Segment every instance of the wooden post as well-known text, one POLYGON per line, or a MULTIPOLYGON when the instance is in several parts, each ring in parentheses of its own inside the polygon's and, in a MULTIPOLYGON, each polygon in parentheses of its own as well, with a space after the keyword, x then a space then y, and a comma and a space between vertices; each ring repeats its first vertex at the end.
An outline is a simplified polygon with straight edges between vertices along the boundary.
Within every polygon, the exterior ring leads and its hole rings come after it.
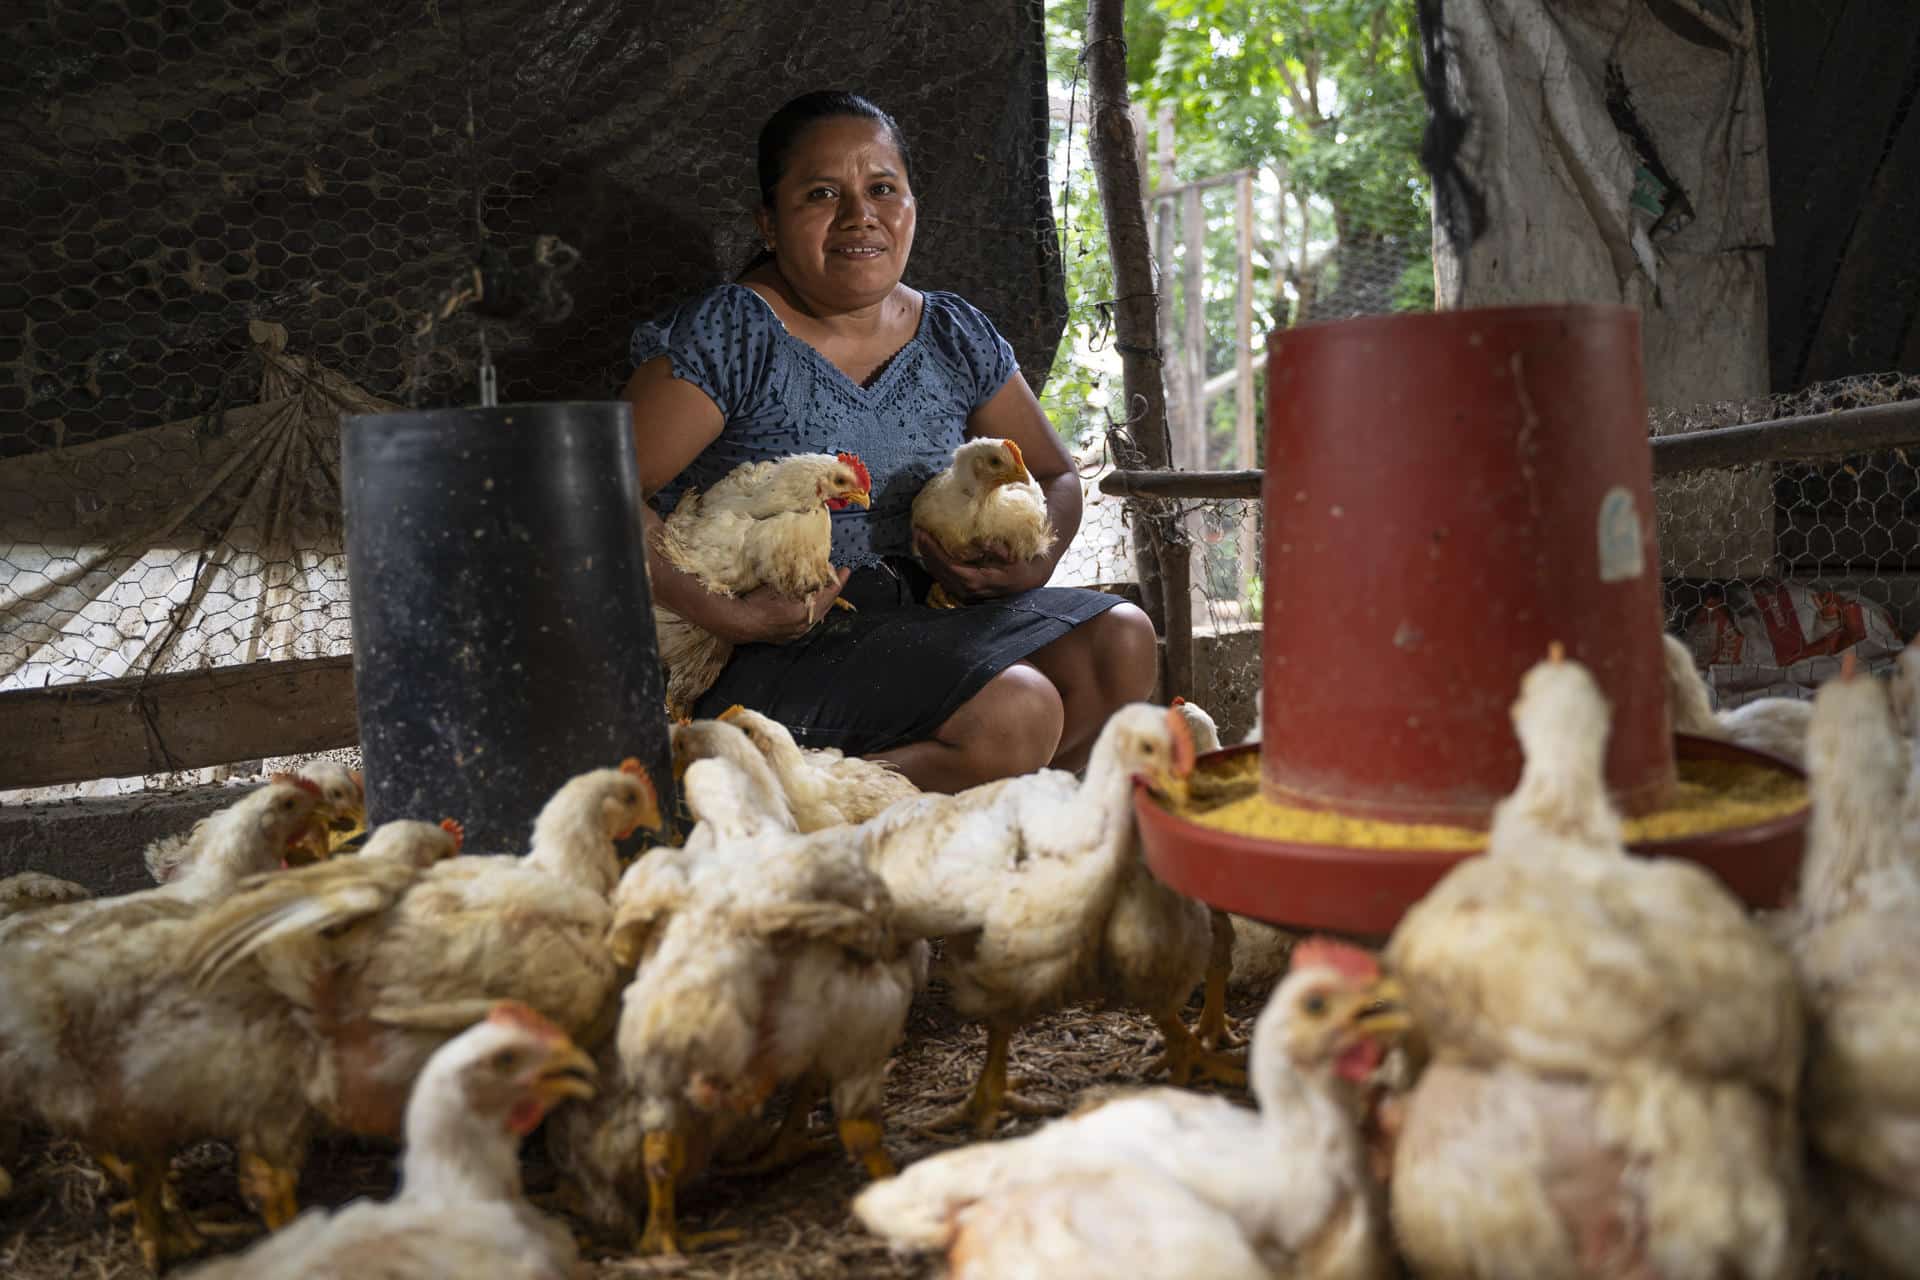
MULTIPOLYGON (((1253 177, 1250 171, 1241 176, 1237 191, 1236 218, 1237 222, 1238 274, 1236 293, 1236 435, 1238 467, 1249 470, 1261 465, 1256 450, 1252 321, 1253 315, 1254 193, 1253 177)), ((1242 518, 1240 526, 1238 572, 1243 618, 1251 595, 1252 580, 1261 565, 1257 513, 1252 508, 1242 518)))
MULTIPOLYGON (((1089 0, 1086 33, 1091 109, 1089 144, 1106 221, 1115 286, 1115 346, 1122 356, 1125 413, 1144 468, 1165 469, 1170 461, 1161 352, 1156 342, 1157 298, 1128 92, 1124 37, 1124 0, 1089 0)), ((1152 614, 1157 591, 1159 614, 1154 620, 1166 642, 1163 692, 1168 696, 1192 692, 1192 637, 1184 548, 1163 535, 1161 513, 1135 507, 1135 545, 1143 595, 1152 614)))
MULTIPOLYGON (((1205 296, 1206 226, 1200 187, 1188 185, 1181 195, 1181 220, 1184 244, 1182 333, 1180 345, 1182 411, 1176 421, 1176 465, 1187 470, 1207 470, 1208 401, 1205 394, 1206 366, 1205 296)), ((1199 548, 1200 572, 1189 566, 1193 617, 1204 618, 1208 613, 1204 571, 1207 544, 1203 538, 1207 514, 1194 509, 1181 522, 1189 548, 1199 548)))
POLYGON ((1187 369, 1184 360, 1172 355, 1180 350, 1175 323, 1173 275, 1177 236, 1176 209, 1171 189, 1176 185, 1174 111, 1172 104, 1162 102, 1156 114, 1156 188, 1161 192, 1153 202, 1155 275, 1160 301, 1158 316, 1158 345, 1163 353, 1174 358, 1164 360, 1162 372, 1166 387, 1171 466, 1181 466, 1185 457, 1180 443, 1184 438, 1186 417, 1188 412, 1187 369))

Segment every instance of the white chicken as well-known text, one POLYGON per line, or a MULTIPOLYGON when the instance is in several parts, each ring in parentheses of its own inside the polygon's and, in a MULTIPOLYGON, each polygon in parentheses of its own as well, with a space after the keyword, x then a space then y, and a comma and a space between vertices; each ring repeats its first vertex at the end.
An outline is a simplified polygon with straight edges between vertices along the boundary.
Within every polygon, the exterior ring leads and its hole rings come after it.
POLYGON ((1920 1275, 1920 933, 1920 844, 1900 832, 1902 791, 1912 786, 1883 688, 1872 678, 1855 675, 1850 662, 1816 697, 1808 747, 1812 816, 1797 902, 1788 925, 1813 1026, 1803 1106, 1809 1137, 1818 1157, 1815 1182, 1865 1273, 1909 1280, 1920 1275))
POLYGON ((987 1058, 977 1084, 964 1104, 940 1124, 969 1124, 980 1137, 992 1133, 1003 1107, 1032 1110, 1031 1104, 1007 1092, 1010 1035, 1020 1024, 1067 1003, 1100 995, 1108 930, 1120 889, 1139 862, 1132 807, 1133 777, 1139 772, 1163 792, 1190 773, 1194 759, 1192 737, 1180 712, 1141 703, 1115 711, 1096 740, 1083 781, 1064 771, 1045 770, 976 787, 956 795, 925 795, 896 804, 855 831, 892 896, 898 926, 907 936, 945 939, 944 968, 954 1006, 962 1015, 988 1024, 987 1058))
POLYGON ((351 1133, 397 1138, 408 1090, 431 1054, 499 998, 530 1004, 589 1044, 614 1015, 619 969, 603 944, 612 914, 607 898, 620 872, 616 843, 640 826, 657 827, 660 819, 654 787, 636 760, 617 769, 591 770, 564 783, 539 813, 525 857, 459 856, 420 869, 400 859, 358 857, 302 868, 257 883, 199 921, 181 963, 203 983, 246 976, 308 1022, 319 1047, 307 1070, 308 1097, 332 1124, 351 1133))
MULTIPOLYGON (((927 534, 952 561, 971 562, 989 554, 1014 563, 1045 554, 1056 540, 1043 491, 1027 470, 1019 445, 1011 440, 984 437, 967 440, 956 449, 950 466, 926 482, 912 504, 912 527, 927 534)), ((960 604, 938 583, 928 592, 927 605, 949 609, 960 604)))
POLYGON ((1804 768, 1806 735, 1811 717, 1811 703, 1797 698, 1763 697, 1725 711, 1714 711, 1710 691, 1698 671, 1687 645, 1675 637, 1662 634, 1674 732, 1717 740, 1775 755, 1804 768))
POLYGON ((1293 967, 1256 1021, 1249 1064, 1258 1113, 1219 1099, 1168 1089, 1145 1090, 1108 1101, 1016 1139, 975 1145, 927 1158, 857 1196, 852 1209, 863 1224, 901 1249, 947 1250, 956 1275, 1122 1275, 1149 1280, 1195 1280, 1212 1275, 1365 1279, 1393 1274, 1378 1187, 1369 1175, 1358 1127, 1362 1083, 1406 1024, 1405 1013, 1384 996, 1377 961, 1362 950, 1327 939, 1311 939, 1297 947, 1293 967), (1030 1239, 1064 1262, 1063 1273, 1021 1270, 1008 1252, 1030 1239), (1086 1224, 1118 1223, 1122 1214, 1140 1218, 1116 1237, 1086 1224), (994 1239, 1002 1224, 1018 1224, 1012 1240, 994 1239), (1170 1189, 1134 1180, 1165 1179, 1170 1189))
POLYGON ((247 1152, 278 1151, 281 1144, 304 1145, 296 1069, 301 1038, 298 1028, 265 1026, 245 1002, 210 999, 179 978, 172 964, 199 913, 251 874, 278 866, 290 842, 301 838, 314 816, 316 797, 309 787, 275 783, 255 790, 207 824, 192 869, 166 886, 118 897, 51 906, 8 918, 0 952, 0 1127, 3 1140, 22 1116, 35 1116, 55 1132, 77 1138, 133 1186, 136 1243, 150 1265, 194 1251, 201 1242, 191 1222, 165 1205, 165 1176, 170 1153, 187 1143, 209 1137, 234 1140, 247 1152), (270 1060, 282 1064, 272 1073, 257 1069, 270 1060))
MULTIPOLYGON (((315 824, 288 852, 287 862, 295 865, 321 860, 350 842, 365 829, 365 799, 360 774, 330 760, 322 759, 311 762, 293 773, 275 772, 268 782, 303 782, 316 788, 321 803, 315 824)), ((151 842, 142 853, 144 863, 156 884, 165 884, 181 874, 186 863, 195 855, 202 832, 215 815, 198 820, 188 832, 165 836, 151 842)))
POLYGON ((446 1042, 425 1065, 407 1107, 401 1189, 388 1203, 355 1203, 334 1212, 312 1210, 244 1254, 206 1264, 190 1273, 193 1280, 422 1280, 451 1276, 496 1277, 500 1280, 571 1280, 578 1260, 574 1240, 562 1225, 538 1214, 523 1198, 518 1152, 521 1142, 551 1109, 567 1099, 591 1098, 595 1088, 594 1064, 555 1026, 525 1005, 502 1001, 478 1024, 446 1042))
POLYGON ((1512 713, 1525 760, 1518 788, 1496 808, 1487 853, 1463 862, 1403 918, 1385 956, 1434 1055, 1406 1103, 1392 1169, 1392 1216, 1403 1253, 1419 1273, 1455 1277, 1785 1277, 1796 1274, 1803 1242, 1796 1107, 1802 1050, 1802 1011, 1790 961, 1714 878, 1692 862, 1641 859, 1626 853, 1602 772, 1611 711, 1590 674, 1557 649, 1526 675, 1512 713))
POLYGON ((556 1156, 584 1196, 586 1213, 606 1226, 631 1228, 627 1210, 643 1181, 649 1207, 646 1229, 634 1246, 642 1253, 678 1253, 700 1242, 678 1231, 674 1193, 704 1169, 732 1120, 753 1113, 780 1082, 796 1086, 787 1120, 759 1167, 772 1167, 808 1150, 803 1121, 821 1093, 830 1093, 843 1145, 876 1178, 893 1172, 881 1141, 880 1106, 886 1060, 902 1033, 913 989, 912 963, 891 931, 885 886, 865 869, 856 843, 782 832, 753 795, 745 775, 725 760, 706 758, 691 763, 684 778, 688 805, 701 820, 682 848, 652 852, 628 872, 617 892, 612 949, 641 961, 627 991, 608 1069, 610 1089, 601 1104, 570 1119, 553 1139, 556 1156))
MULTIPOLYGON (((803 597, 838 582, 831 556, 831 506, 851 503, 865 508, 870 502, 870 476, 857 456, 797 454, 774 461, 743 463, 705 492, 689 489, 666 520, 659 536, 659 551, 677 568, 699 579, 709 592, 732 597, 765 586, 789 596, 803 597)), ((667 702, 671 716, 684 718, 726 665, 733 646, 670 609, 654 607, 661 661, 667 672, 667 702)))
POLYGON ((741 729, 764 757, 776 775, 801 831, 814 831, 843 824, 864 822, 899 801, 920 795, 920 789, 896 769, 884 763, 846 756, 836 750, 802 750, 785 725, 763 714, 736 705, 724 711, 719 719, 741 729))

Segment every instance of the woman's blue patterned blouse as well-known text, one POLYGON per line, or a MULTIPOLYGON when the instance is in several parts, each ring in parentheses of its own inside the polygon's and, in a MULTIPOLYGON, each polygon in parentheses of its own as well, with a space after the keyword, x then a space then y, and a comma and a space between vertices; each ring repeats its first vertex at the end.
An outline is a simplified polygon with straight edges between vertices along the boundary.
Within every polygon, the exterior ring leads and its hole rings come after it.
POLYGON ((791 335, 766 300, 744 285, 717 287, 635 327, 631 351, 635 365, 665 353, 676 376, 697 386, 713 400, 726 418, 722 434, 654 498, 657 510, 669 513, 685 487, 708 487, 743 462, 773 459, 801 452, 854 452, 866 464, 872 479, 872 506, 834 512, 833 559, 838 565, 859 567, 911 552, 911 503, 926 480, 947 466, 973 411, 993 397, 1019 370, 1011 347, 983 314, 955 294, 927 290, 917 333, 865 387, 856 384, 808 343, 791 335))

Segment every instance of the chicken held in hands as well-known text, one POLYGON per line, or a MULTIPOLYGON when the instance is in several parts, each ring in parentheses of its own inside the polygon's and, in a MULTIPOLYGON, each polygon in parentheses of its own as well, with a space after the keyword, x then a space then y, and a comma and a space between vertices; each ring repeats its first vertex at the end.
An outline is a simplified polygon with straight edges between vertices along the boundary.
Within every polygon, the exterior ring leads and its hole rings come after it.
POLYGON ((1789 959, 1717 880, 1694 863, 1629 855, 1603 777, 1611 710, 1590 673, 1556 648, 1526 675, 1511 713, 1525 760, 1517 789, 1496 807, 1486 853, 1458 864, 1398 925, 1385 956, 1433 1056, 1406 1101, 1392 1165, 1392 1218, 1402 1251, 1417 1273, 1451 1277, 1624 1277, 1779 1280, 1798 1274, 1804 1235, 1797 1108, 1803 1037, 1801 1001, 1789 959))
POLYGON ((947 1251, 955 1275, 1029 1275, 1007 1251, 1010 1243, 1079 1240, 1076 1249, 1056 1248, 1068 1275, 1124 1275, 1149 1280, 1196 1280, 1213 1274, 1364 1280, 1394 1274, 1379 1189, 1370 1176, 1358 1128, 1364 1083, 1407 1023, 1371 955, 1346 944, 1316 937, 1296 948, 1292 967, 1255 1023, 1249 1066, 1258 1113, 1220 1099, 1161 1088, 1124 1095, 1014 1139, 976 1145, 926 1158, 854 1199, 855 1217, 899 1248, 947 1251), (1150 1216, 1118 1236, 1084 1226, 1123 1213, 1150 1216), (1164 1180, 1174 1193, 1155 1198, 1137 1178, 1164 1180), (1185 1242, 1210 1233, 1215 1243, 1201 1253, 1185 1242), (1012 1241, 993 1238, 1002 1228, 1017 1231, 1012 1241), (1130 1252, 1122 1258, 1111 1251, 1124 1238, 1130 1252))
POLYGON ((502 1001, 477 1025, 448 1040, 427 1062, 407 1106, 400 1191, 387 1203, 356 1202, 333 1212, 313 1210, 247 1252, 191 1271, 192 1280, 425 1280, 449 1276, 499 1277, 503 1280, 571 1280, 578 1260, 574 1240, 561 1224, 540 1216, 522 1197, 519 1145, 550 1110, 566 1100, 591 1098, 596 1090, 594 1065, 560 1030, 530 1007, 502 1001))
MULTIPOLYGON (((916 533, 929 538, 948 559, 964 563, 990 557, 1005 562, 1021 562, 1046 554, 1056 541, 1043 490, 1029 473, 1018 445, 1012 440, 983 437, 968 440, 958 447, 948 468, 928 480, 914 500, 911 520, 916 533)), ((939 583, 927 595, 927 604, 941 609, 960 605, 939 583)))
POLYGON ((865 822, 899 801, 920 795, 920 789, 895 768, 885 763, 847 756, 834 749, 807 750, 799 747, 787 727, 766 715, 736 705, 724 711, 719 719, 742 730, 771 766, 802 831, 814 831, 842 824, 865 822))
POLYGON ((1786 923, 1812 1022, 1803 1113, 1815 1156, 1815 1191, 1852 1252, 1847 1270, 1906 1280, 1920 1279, 1920 933, 1920 844, 1901 832, 1902 798, 1913 803, 1903 750, 1880 682, 1855 673, 1851 660, 1817 694, 1807 745, 1812 814, 1797 903, 1786 923))
MULTIPOLYGON (((688 490, 664 522, 657 548, 674 567, 698 579, 709 593, 736 597, 763 587, 791 597, 806 597, 840 581, 831 559, 831 509, 848 504, 870 505, 870 476, 857 456, 797 454, 774 461, 744 463, 705 491, 688 490)), ((732 644, 670 609, 656 605, 654 612, 662 665, 666 668, 668 712, 675 718, 687 717, 700 696, 713 684, 731 656, 732 644)))

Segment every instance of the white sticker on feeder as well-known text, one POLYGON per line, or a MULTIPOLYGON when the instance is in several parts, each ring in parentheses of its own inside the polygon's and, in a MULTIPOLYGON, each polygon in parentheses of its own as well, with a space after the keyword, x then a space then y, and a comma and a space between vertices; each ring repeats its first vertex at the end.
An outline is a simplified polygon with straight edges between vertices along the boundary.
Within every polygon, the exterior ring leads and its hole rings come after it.
POLYGON ((1645 566, 1642 525, 1633 494, 1624 486, 1615 486, 1605 494, 1599 507, 1598 528, 1599 575, 1603 583, 1631 580, 1643 574, 1645 566))

